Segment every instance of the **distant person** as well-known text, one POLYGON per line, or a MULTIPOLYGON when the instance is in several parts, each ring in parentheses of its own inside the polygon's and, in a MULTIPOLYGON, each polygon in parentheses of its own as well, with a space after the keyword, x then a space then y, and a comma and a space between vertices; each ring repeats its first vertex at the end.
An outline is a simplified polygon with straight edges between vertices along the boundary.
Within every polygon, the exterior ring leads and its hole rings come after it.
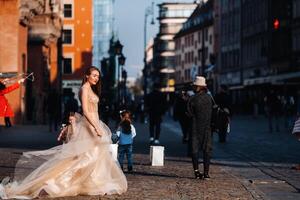
POLYGON ((7 94, 19 88, 21 83, 22 83, 26 80, 22 78, 23 79, 18 80, 17 83, 14 84, 8 87, 6 87, 6 81, 9 79, 5 79, 1 81, 0 82, 0 117, 4 117, 5 123, 5 127, 11 127, 12 125, 10 119, 10 117, 14 117, 14 113, 8 102, 8 101, 5 96, 5 94, 7 94))
POLYGON ((155 83, 154 86, 153 91, 146 96, 146 103, 145 101, 147 111, 149 116, 149 122, 150 140, 149 138, 150 144, 155 144, 157 145, 161 142, 159 142, 161 130, 162 115, 163 116, 166 110, 166 100, 162 92, 159 91, 159 84, 155 83))
POLYGON ((128 172, 131 172, 133 169, 133 160, 132 156, 133 146, 133 139, 136 135, 136 130, 132 123, 131 118, 131 113, 128 111, 123 111, 121 114, 121 121, 118 129, 116 133, 118 137, 118 145, 119 143, 118 150, 118 160, 120 164, 122 170, 124 170, 123 165, 124 157, 126 153, 128 167, 127 168, 128 172))
POLYGON ((269 128, 269 132, 272 133, 273 131, 274 125, 278 133, 280 130, 279 121, 281 110, 282 105, 280 99, 277 95, 273 89, 272 89, 268 95, 264 98, 266 110, 267 118, 268 116, 269 128))
POLYGON ((174 119, 178 121, 181 127, 182 133, 182 142, 187 144, 189 135, 191 125, 190 122, 191 120, 187 114, 187 103, 189 99, 189 96, 186 91, 181 91, 179 95, 176 97, 174 105, 174 119))
POLYGON ((221 112, 217 124, 218 122, 218 128, 219 142, 221 143, 225 143, 227 139, 228 130, 229 122, 230 124, 231 106, 231 102, 230 97, 228 93, 228 87, 225 85, 221 85, 220 88, 220 90, 218 94, 216 94, 214 98, 216 103, 224 112, 221 112))
POLYGON ((110 111, 110 107, 109 103, 108 103, 106 98, 102 98, 99 111, 100 111, 101 114, 100 115, 101 120, 106 124, 108 125, 109 123, 110 111))
POLYGON ((291 129, 293 125, 293 121, 295 120, 295 116, 297 115, 297 108, 295 100, 293 96, 283 96, 282 99, 282 103, 284 114, 284 122, 285 128, 289 129, 289 130, 291 129))
POLYGON ((197 76, 193 84, 193 89, 195 93, 188 101, 188 113, 192 120, 191 142, 192 146, 192 159, 195 177, 197 179, 210 179, 209 170, 210 162, 212 151, 212 133, 211 128, 212 106, 212 100, 211 96, 207 92, 207 87, 205 78, 201 76, 197 76), (203 156, 204 174, 199 172, 199 151, 203 151, 203 156))
POLYGON ((58 128, 58 123, 60 116, 59 112, 60 106, 60 98, 57 92, 53 89, 52 89, 49 94, 47 100, 47 108, 49 123, 49 130, 51 133, 53 129, 53 127, 56 132, 58 128))

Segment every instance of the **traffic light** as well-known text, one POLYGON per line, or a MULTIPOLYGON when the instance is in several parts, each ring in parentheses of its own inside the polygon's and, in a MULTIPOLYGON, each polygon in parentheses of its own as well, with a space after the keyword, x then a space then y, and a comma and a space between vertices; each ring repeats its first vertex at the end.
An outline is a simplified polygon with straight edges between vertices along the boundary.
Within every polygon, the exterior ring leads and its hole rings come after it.
POLYGON ((273 28, 276 30, 278 30, 280 26, 280 22, 279 19, 275 18, 277 19, 274 19, 273 24, 273 28))

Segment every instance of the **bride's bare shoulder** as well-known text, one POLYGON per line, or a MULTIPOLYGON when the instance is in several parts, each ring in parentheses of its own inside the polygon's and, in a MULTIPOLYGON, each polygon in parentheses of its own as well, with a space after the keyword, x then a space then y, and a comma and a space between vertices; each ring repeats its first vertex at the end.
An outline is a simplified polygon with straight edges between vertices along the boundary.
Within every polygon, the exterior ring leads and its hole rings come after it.
POLYGON ((85 89, 83 90, 89 89, 90 86, 88 84, 84 84, 81 86, 81 90, 82 90, 85 89))

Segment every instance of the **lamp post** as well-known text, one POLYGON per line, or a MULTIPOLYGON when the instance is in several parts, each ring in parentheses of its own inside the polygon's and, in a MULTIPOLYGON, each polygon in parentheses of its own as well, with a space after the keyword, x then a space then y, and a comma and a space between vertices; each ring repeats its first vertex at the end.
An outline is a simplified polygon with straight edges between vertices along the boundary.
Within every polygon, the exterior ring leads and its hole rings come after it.
POLYGON ((122 103, 125 104, 126 100, 126 96, 127 96, 126 92, 126 88, 127 76, 127 71, 124 69, 122 69, 122 82, 123 86, 122 84, 123 88, 122 103))
POLYGON ((117 40, 114 45, 114 51, 116 52, 114 52, 116 56, 116 60, 114 61, 116 61, 117 73, 117 98, 119 104, 120 101, 120 66, 123 66, 125 63, 126 58, 125 58, 123 54, 122 55, 123 45, 119 42, 121 41, 117 40))
POLYGON ((148 16, 152 16, 151 25, 153 25, 155 24, 154 19, 154 2, 152 2, 152 5, 147 7, 145 11, 144 26, 144 68, 143 72, 144 78, 144 93, 146 97, 147 91, 147 86, 148 88, 147 80, 148 76, 147 61, 147 53, 146 49, 147 43, 147 20, 148 16))
MULTIPOLYGON (((124 71, 123 66, 125 65, 126 57, 122 54, 118 57, 118 62, 120 67, 121 65, 121 71, 120 75, 122 73, 121 85, 123 89, 122 96, 122 103, 125 104, 125 94, 124 89, 125 91, 124 78, 124 73, 125 69, 124 71)), ((120 90, 119 88, 118 86, 118 90, 120 90)))

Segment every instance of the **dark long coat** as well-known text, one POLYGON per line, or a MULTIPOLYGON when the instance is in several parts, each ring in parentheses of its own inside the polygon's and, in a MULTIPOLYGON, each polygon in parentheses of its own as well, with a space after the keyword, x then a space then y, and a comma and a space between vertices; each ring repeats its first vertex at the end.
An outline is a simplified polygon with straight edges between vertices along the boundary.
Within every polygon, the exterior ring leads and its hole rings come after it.
POLYGON ((198 93, 193 96, 190 99, 188 103, 188 112, 189 114, 192 118, 192 126, 191 137, 192 149, 193 153, 197 153, 199 149, 200 150, 211 152, 212 150, 212 135, 211 126, 212 104, 212 100, 210 96, 206 93, 198 93))

